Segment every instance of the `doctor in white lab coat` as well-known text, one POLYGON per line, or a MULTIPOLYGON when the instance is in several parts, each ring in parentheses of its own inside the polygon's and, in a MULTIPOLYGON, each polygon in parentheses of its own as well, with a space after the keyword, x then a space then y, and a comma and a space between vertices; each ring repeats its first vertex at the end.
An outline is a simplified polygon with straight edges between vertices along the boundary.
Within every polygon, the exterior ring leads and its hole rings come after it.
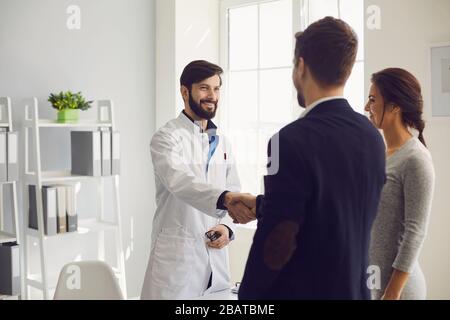
POLYGON ((156 132, 152 139, 150 146, 155 175, 157 209, 154 217, 151 244, 151 252, 140 299, 186 299, 193 298, 229 288, 230 282, 227 244, 234 238, 234 225, 226 210, 236 210, 252 219, 252 212, 240 203, 231 208, 230 196, 240 191, 240 184, 230 145, 224 136, 219 134, 217 128, 211 120, 215 115, 220 94, 222 68, 205 61, 194 61, 185 68, 181 77, 181 91, 186 108, 177 118, 170 121, 156 132), (209 240, 204 234, 210 230, 219 232, 220 237, 214 241, 209 240))

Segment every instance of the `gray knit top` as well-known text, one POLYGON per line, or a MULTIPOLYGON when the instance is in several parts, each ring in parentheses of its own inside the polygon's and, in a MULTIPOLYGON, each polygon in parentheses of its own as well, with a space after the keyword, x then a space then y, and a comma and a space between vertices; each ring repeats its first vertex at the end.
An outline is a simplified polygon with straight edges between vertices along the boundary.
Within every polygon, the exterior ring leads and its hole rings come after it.
POLYGON ((373 226, 371 235, 370 258, 370 265, 379 267, 381 272, 381 287, 379 293, 383 292, 392 274, 392 268, 405 272, 413 274, 420 269, 418 262, 419 254, 427 232, 427 227, 430 214, 434 187, 435 174, 430 153, 417 138, 411 138, 395 153, 387 158, 386 166, 387 174, 387 180, 382 192, 378 213, 373 226))

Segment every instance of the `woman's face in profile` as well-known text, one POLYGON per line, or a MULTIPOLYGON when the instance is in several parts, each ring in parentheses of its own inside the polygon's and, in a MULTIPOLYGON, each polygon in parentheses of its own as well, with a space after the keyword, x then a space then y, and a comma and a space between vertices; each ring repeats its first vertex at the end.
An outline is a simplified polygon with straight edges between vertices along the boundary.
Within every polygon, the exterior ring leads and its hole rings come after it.
MULTIPOLYGON (((368 101, 365 107, 365 111, 369 113, 369 117, 371 122, 379 129, 383 129, 383 125, 387 119, 383 119, 384 104, 384 100, 376 86, 373 83, 370 88, 369 96, 368 101)), ((384 118, 388 117, 388 112, 385 113, 384 118)))

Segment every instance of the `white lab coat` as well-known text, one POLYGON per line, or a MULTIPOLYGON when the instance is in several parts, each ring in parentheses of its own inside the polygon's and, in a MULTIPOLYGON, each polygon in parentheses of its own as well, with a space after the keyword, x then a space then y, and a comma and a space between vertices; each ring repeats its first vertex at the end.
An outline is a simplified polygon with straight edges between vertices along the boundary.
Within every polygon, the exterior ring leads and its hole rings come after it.
POLYGON ((155 133, 150 146, 155 175, 157 208, 154 216, 150 256, 140 299, 189 299, 225 289, 230 287, 228 252, 227 246, 221 250, 210 248, 206 245, 205 232, 215 225, 222 223, 234 230, 235 226, 226 211, 216 209, 218 198, 225 190, 240 191, 240 184, 231 148, 225 137, 219 134, 219 142, 209 164, 208 173, 206 169, 209 149, 208 133, 202 133, 199 126, 181 113, 179 117, 170 121, 155 133), (212 285, 207 291, 206 289, 212 271, 212 285))

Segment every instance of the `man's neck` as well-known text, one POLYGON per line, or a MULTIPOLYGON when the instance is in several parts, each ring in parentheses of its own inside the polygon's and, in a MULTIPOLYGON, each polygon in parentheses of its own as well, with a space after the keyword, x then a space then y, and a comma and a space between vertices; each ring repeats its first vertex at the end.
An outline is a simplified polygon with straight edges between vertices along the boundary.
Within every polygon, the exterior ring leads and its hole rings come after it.
POLYGON ((315 102, 322 99, 339 96, 343 96, 344 94, 344 87, 340 87, 330 88, 325 89, 317 86, 318 85, 313 85, 307 90, 305 90, 305 100, 306 106, 309 106, 315 102))
POLYGON ((185 107, 184 111, 191 119, 192 120, 200 124, 202 131, 205 131, 207 127, 208 120, 200 118, 189 108, 185 107))

